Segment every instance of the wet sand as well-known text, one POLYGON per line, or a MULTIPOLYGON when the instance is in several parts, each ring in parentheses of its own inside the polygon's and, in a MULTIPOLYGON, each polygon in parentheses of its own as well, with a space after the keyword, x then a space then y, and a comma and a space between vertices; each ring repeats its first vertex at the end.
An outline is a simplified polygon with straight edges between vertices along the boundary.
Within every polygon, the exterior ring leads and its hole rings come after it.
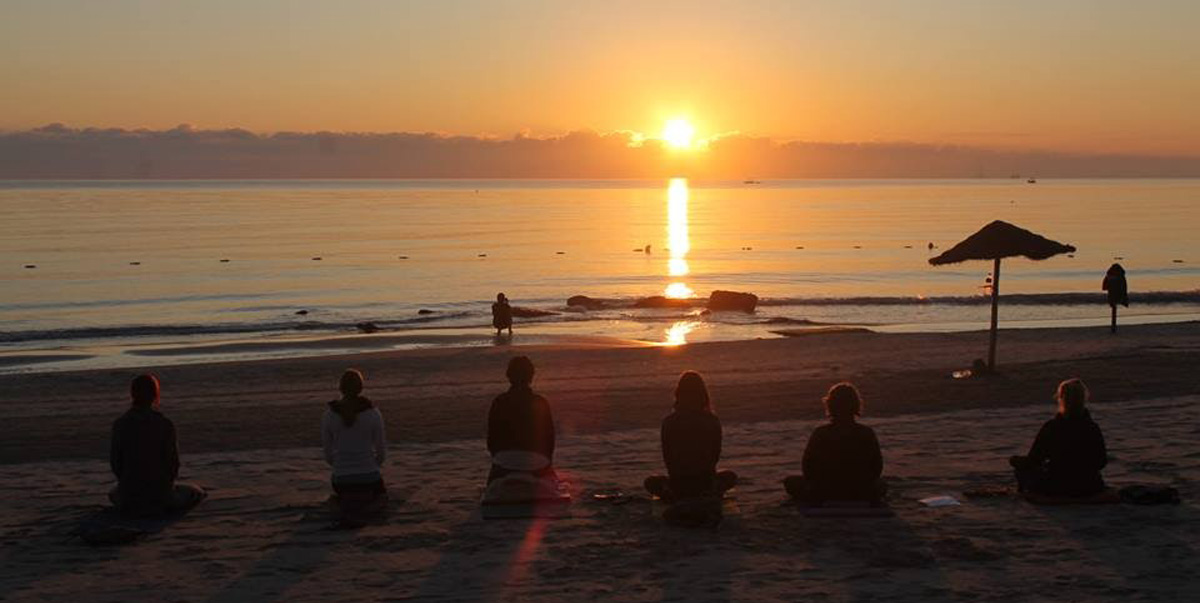
POLYGON ((529 346, 405 351, 364 355, 161 368, 165 410, 180 428, 186 479, 210 488, 213 497, 184 520, 135 546, 96 550, 64 538, 82 514, 100 504, 111 481, 105 460, 108 426, 127 404, 124 394, 132 370, 0 376, 0 404, 7 419, 0 431, 1 591, 14 600, 48 598, 221 600, 244 599, 557 599, 712 600, 753 599, 1024 600, 1049 596, 1071 600, 1190 600, 1200 596, 1200 514, 1193 502, 1200 493, 1200 323, 1127 327, 1116 338, 1097 328, 1004 331, 1000 340, 1001 376, 957 381, 949 375, 983 353, 987 333, 890 335, 853 333, 665 348, 594 348, 529 346), (1110 442, 1110 484, 1173 484, 1185 497, 1179 507, 1042 508, 1010 498, 964 499, 962 490, 1009 483, 1005 457, 1024 451, 1040 423, 1053 412, 1049 398, 1058 379, 1081 375, 1093 389, 1093 412, 1110 442), (539 365, 538 387, 553 401, 560 433, 559 465, 578 498, 569 518, 548 521, 482 522, 475 508, 487 463, 481 440, 487 404, 503 387, 503 364, 513 353, 528 353, 539 365), (742 474, 735 511, 715 532, 663 526, 656 505, 639 496, 623 506, 591 500, 592 491, 610 487, 638 495, 644 475, 661 470, 656 425, 668 408, 676 374, 687 367, 705 372, 727 430, 724 465, 742 474), (896 518, 847 520, 803 518, 785 502, 778 480, 797 471, 805 439, 820 417, 818 398, 828 385, 843 378, 859 383, 867 399, 867 418, 881 437, 896 518), (345 366, 361 366, 388 422, 392 451, 386 473, 395 500, 387 523, 353 532, 326 530, 327 470, 319 458, 317 423, 338 375, 345 366), (965 501, 961 507, 928 509, 917 499, 950 493, 965 501), (152 564, 153 572, 131 571, 138 564, 152 564))

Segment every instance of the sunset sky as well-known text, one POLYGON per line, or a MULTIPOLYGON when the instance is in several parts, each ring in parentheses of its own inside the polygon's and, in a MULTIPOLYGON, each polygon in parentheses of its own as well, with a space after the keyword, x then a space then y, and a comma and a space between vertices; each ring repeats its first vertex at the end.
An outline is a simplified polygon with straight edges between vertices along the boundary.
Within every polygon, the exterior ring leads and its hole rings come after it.
POLYGON ((700 138, 733 131, 782 140, 835 141, 911 141, 1002 148, 1188 155, 1200 155, 1200 2, 1075 1, 990 3, 965 0, 806 2, 529 2, 446 0, 436 2, 257 0, 168 1, 6 0, 0 24, 0 129, 19 130, 59 121, 73 127, 169 128, 184 122, 203 128, 241 127, 257 132, 300 131, 421 132, 508 137, 519 131, 546 136, 576 130, 632 130, 656 137, 670 118, 688 118, 700 138))

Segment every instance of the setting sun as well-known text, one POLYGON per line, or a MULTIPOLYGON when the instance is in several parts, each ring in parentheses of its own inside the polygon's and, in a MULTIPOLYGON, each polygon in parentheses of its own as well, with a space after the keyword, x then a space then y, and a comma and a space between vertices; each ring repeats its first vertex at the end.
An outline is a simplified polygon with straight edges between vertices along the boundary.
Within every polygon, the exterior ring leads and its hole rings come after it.
POLYGON ((695 128, 685 119, 676 118, 667 121, 662 132, 662 139, 671 147, 677 149, 687 149, 691 147, 695 133, 695 128))

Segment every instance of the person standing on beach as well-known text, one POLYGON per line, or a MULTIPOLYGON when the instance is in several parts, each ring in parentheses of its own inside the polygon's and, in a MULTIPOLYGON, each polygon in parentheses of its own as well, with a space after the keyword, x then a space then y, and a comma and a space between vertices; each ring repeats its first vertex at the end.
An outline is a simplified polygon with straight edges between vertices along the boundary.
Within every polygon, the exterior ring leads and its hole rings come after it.
POLYGON ((832 386, 823 400, 829 422, 816 428, 808 441, 802 460, 803 475, 787 477, 784 483, 787 493, 802 503, 819 505, 831 500, 868 502, 874 505, 882 504, 886 491, 886 485, 881 478, 883 463, 879 442, 873 429, 856 421, 861 414, 862 404, 861 396, 855 386, 847 381, 832 386))
POLYGON ((370 399, 362 395, 364 387, 364 376, 357 370, 351 369, 344 372, 339 381, 340 398, 329 402, 322 420, 322 440, 325 460, 332 468, 332 486, 338 497, 351 496, 377 498, 387 494, 381 470, 386 457, 387 446, 382 415, 370 399))
POLYGON ((188 484, 176 483, 180 467, 175 425, 160 412, 160 382, 153 374, 143 374, 133 378, 130 389, 132 401, 131 408, 115 421, 112 428, 110 454, 110 466, 119 483, 108 495, 120 514, 139 517, 158 516, 186 511, 202 501, 207 494, 200 487, 188 484))
POLYGON ((513 322, 512 309, 507 298, 504 293, 498 293, 496 302, 492 304, 493 326, 496 330, 497 338, 501 335, 502 330, 507 329, 510 336, 512 335, 512 324, 513 322))
POLYGON ((1100 493, 1106 488, 1100 471, 1108 464, 1105 441, 1101 430, 1086 408, 1089 392, 1084 382, 1076 377, 1059 383, 1056 394, 1058 413, 1043 425, 1026 456, 1012 456, 1009 461, 1014 470, 1020 492, 1057 496, 1082 497, 1100 493))
POLYGON ((539 477, 554 477, 553 459, 556 443, 555 429, 550 405, 547 399, 531 390, 536 368, 527 356, 516 356, 508 362, 506 374, 511 387, 493 400, 488 413, 487 448, 492 457, 492 464, 488 479, 489 484, 496 479, 510 473, 519 472, 529 473, 539 477))
POLYGON ((705 496, 720 496, 737 484, 737 474, 728 470, 717 471, 722 448, 722 425, 714 410, 706 384, 701 375, 693 370, 682 373, 675 390, 673 412, 662 420, 660 433, 662 452, 668 476, 656 475, 646 478, 644 486, 652 494, 668 502, 705 496))
POLYGON ((1107 271, 1102 284, 1102 290, 1107 291, 1107 299, 1111 309, 1111 322, 1110 333, 1116 333, 1117 327, 1117 305, 1124 305, 1127 309, 1129 305, 1128 292, 1128 285, 1123 267, 1118 263, 1113 263, 1107 271))

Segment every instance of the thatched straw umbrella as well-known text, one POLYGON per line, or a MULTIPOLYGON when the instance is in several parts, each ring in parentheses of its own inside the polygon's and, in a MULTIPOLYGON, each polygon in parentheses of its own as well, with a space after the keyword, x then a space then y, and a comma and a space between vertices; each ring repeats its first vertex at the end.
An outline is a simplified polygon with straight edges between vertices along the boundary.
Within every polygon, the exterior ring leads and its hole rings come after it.
POLYGON ((930 259, 929 263, 935 266, 972 260, 993 260, 991 322, 988 362, 988 369, 994 371, 997 334, 1000 267, 1002 258, 1020 256, 1035 260, 1043 260, 1058 254, 1075 252, 1075 247, 1047 239, 1041 236, 1003 221, 996 220, 985 226, 977 232, 940 255, 930 259))

